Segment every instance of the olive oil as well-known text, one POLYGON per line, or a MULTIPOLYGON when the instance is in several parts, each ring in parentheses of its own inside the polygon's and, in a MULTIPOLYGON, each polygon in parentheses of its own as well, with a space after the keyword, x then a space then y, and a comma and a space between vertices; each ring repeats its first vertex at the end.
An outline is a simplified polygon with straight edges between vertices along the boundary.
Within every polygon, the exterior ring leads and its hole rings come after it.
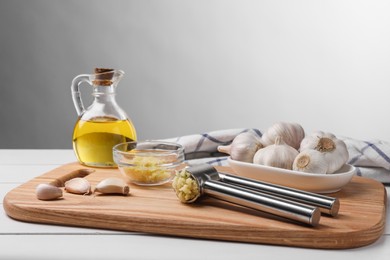
POLYGON ((110 117, 102 116, 104 117, 94 117, 87 121, 80 119, 76 122, 73 135, 73 148, 80 163, 88 166, 101 167, 116 167, 114 160, 113 162, 112 148, 117 144, 136 140, 136 132, 132 123, 128 120, 120 120, 110 117))
POLYGON ((79 117, 75 125, 73 136, 73 149, 80 163, 87 166, 100 167, 116 167, 113 157, 113 147, 120 143, 134 141, 136 140, 136 131, 131 121, 123 109, 121 109, 115 99, 117 85, 125 73, 121 70, 105 68, 95 68, 94 74, 84 74, 76 76, 73 80, 71 85, 72 97, 75 108, 79 117), (87 85, 91 86, 93 90, 92 95, 94 98, 92 104, 85 109, 81 96, 80 85, 87 85))

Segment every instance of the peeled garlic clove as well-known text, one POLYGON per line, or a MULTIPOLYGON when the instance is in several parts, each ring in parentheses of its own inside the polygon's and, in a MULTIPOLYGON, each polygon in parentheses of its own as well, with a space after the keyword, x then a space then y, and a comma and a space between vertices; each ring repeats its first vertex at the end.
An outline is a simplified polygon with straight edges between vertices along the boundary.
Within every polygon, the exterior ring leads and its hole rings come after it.
POLYGON ((254 155, 259 149, 263 147, 259 137, 252 133, 248 132, 245 132, 240 134, 235 137, 230 145, 224 146, 218 146, 218 151, 224 153, 229 154, 232 159, 234 160, 246 162, 253 162, 254 155))
POLYGON ((94 192, 99 192, 105 194, 117 194, 128 195, 130 190, 129 186, 121 179, 117 178, 107 178, 98 183, 95 188, 94 192))
POLYGON ((70 193, 87 195, 91 193, 91 187, 90 183, 86 179, 79 177, 77 177, 65 182, 65 190, 70 193))
POLYGON ((298 155, 298 151, 284 142, 281 136, 278 136, 276 139, 275 144, 265 147, 257 151, 253 159, 253 163, 258 164, 291 170, 294 159, 298 155))
POLYGON ((333 173, 340 169, 349 159, 349 153, 345 142, 337 138, 334 134, 330 133, 326 133, 321 131, 318 131, 306 137, 302 140, 300 148, 301 151, 309 149, 316 150, 323 153, 324 160, 328 163, 328 169, 327 173, 333 173))
POLYGON ((63 196, 63 193, 61 189, 53 185, 52 185, 44 183, 43 184, 39 184, 36 188, 36 195, 38 199, 43 200, 54 200, 59 198, 63 196))
POLYGON ((277 136, 281 136, 284 142, 290 146, 298 150, 300 146, 302 140, 305 136, 304 130, 301 125, 295 123, 283 122, 279 122, 274 124, 269 128, 265 132, 262 137, 262 143, 266 146, 274 144, 277 136))
POLYGON ((293 170, 307 173, 322 174, 326 174, 328 170, 328 164, 324 157, 324 154, 316 150, 313 150, 310 149, 303 151, 298 154, 293 163, 293 170))

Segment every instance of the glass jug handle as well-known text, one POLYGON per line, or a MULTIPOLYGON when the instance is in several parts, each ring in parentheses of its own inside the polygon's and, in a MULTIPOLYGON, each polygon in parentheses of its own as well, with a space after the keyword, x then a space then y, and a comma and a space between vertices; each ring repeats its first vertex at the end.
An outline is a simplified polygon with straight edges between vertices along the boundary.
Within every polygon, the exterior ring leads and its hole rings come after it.
POLYGON ((86 82, 90 85, 92 85, 92 83, 90 81, 90 75, 86 74, 82 74, 74 78, 72 82, 71 88, 72 92, 72 96, 73 102, 77 112, 78 116, 80 116, 85 110, 81 97, 81 93, 79 89, 81 83, 86 82))

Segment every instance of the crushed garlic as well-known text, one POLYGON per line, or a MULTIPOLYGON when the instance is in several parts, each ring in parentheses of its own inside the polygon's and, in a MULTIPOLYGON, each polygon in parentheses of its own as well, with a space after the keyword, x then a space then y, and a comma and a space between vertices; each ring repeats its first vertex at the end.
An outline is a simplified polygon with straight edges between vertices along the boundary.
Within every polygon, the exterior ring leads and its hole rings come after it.
POLYGON ((200 193, 197 181, 192 178, 190 174, 184 169, 180 170, 182 171, 177 171, 175 176, 173 180, 172 186, 174 189, 179 200, 184 203, 191 202, 201 195, 200 194, 200 193))
POLYGON ((163 164, 166 163, 165 161, 154 157, 135 157, 130 163, 135 166, 125 167, 123 169, 126 175, 133 181, 141 183, 157 183, 165 180, 171 178, 171 170, 164 168, 163 164))

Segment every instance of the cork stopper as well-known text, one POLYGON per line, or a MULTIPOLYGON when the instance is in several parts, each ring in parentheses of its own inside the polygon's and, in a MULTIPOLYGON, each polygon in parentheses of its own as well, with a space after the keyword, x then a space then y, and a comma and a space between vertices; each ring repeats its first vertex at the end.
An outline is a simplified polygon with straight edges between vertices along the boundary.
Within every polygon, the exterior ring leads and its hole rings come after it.
POLYGON ((96 76, 95 75, 95 80, 92 81, 94 85, 104 86, 108 86, 112 85, 113 81, 112 81, 114 74, 114 69, 102 68, 95 68, 94 72, 96 76))

